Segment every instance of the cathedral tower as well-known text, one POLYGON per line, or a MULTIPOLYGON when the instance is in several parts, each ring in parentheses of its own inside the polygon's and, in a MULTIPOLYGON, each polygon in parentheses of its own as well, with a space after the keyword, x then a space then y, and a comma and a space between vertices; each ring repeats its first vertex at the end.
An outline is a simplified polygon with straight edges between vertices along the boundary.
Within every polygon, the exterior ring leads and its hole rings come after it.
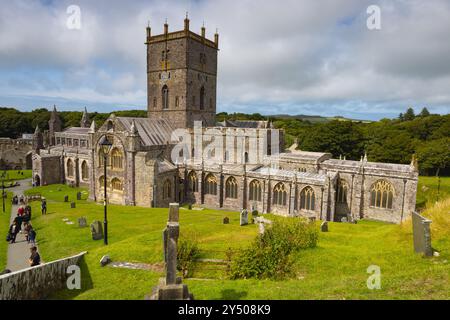
POLYGON ((147 26, 147 59, 148 101, 148 117, 153 118, 164 118, 170 121, 177 128, 188 128, 193 127, 195 121, 202 121, 204 126, 215 126, 216 102, 217 65, 218 41, 219 37, 216 32, 214 42, 206 38, 206 29, 202 26, 200 35, 189 30, 189 20, 187 16, 184 22, 184 30, 169 33, 169 27, 167 22, 164 26, 164 34, 151 36, 151 28, 147 26))

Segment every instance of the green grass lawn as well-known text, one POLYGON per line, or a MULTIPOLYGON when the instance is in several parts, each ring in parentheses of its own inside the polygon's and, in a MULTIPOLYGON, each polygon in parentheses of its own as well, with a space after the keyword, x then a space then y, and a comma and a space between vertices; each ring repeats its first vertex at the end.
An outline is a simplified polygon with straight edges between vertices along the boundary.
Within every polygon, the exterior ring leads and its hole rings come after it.
MULTIPOLYGON (((7 264, 7 254, 8 242, 6 242, 6 237, 9 230, 10 223, 11 203, 12 193, 8 192, 5 201, 5 212, 4 214, 0 197, 0 255, 0 271, 4 270, 7 264)), ((1 190, 0 193, 1 195, 1 190)))
MULTIPOLYGON (((6 170, 5 179, 5 185, 7 185, 19 180, 27 179, 32 177, 32 170, 6 170)), ((3 175, 4 171, 0 171, 0 178, 2 178, 1 176, 3 175)))
MULTIPOLYGON (((420 176, 418 184, 416 206, 417 204, 418 209, 422 209, 426 207, 434 204, 438 199, 438 177, 430 177, 420 176)), ((450 177, 440 177, 439 199, 441 200, 450 196, 450 177)))
MULTIPOLYGON (((440 257, 423 258, 413 252, 411 231, 403 230, 401 226, 370 221, 362 221, 357 224, 330 223, 330 233, 320 233, 318 247, 299 252, 295 256, 295 270, 291 279, 282 281, 262 280, 228 280, 223 268, 201 265, 194 274, 194 279, 184 279, 196 299, 440 299, 449 299, 450 249, 449 238, 442 239, 433 245, 441 253, 440 257), (368 290, 366 284, 368 275, 367 268, 371 265, 377 265, 381 268, 382 290, 368 290)), ((64 195, 69 195, 71 201, 75 199, 76 189, 60 185, 44 187, 34 188, 29 192, 41 192, 48 200, 48 215, 41 217, 38 202, 33 203, 33 224, 37 230, 38 245, 44 261, 49 261, 85 251, 89 251, 82 264, 82 291, 65 290, 54 295, 52 299, 143 299, 157 283, 163 273, 158 271, 136 270, 100 267, 99 260, 104 254, 109 254, 113 261, 141 262, 151 264, 162 263, 162 232, 167 221, 168 209, 154 209, 134 207, 109 206, 109 246, 104 246, 102 241, 92 241, 89 228, 77 228, 77 217, 85 216, 90 224, 94 220, 103 221, 103 206, 84 200, 76 201, 76 209, 70 209, 70 203, 63 203, 64 195), (74 221, 74 225, 64 224, 63 217, 74 221)), ((197 211, 180 209, 180 225, 182 236, 187 234, 198 239, 203 257, 224 259, 224 250, 230 247, 235 250, 250 245, 257 233, 257 225, 239 227, 239 213, 214 210, 197 211), (227 215, 231 223, 223 226, 222 219, 227 215)), ((87 191, 83 190, 83 198, 87 198, 87 191)))

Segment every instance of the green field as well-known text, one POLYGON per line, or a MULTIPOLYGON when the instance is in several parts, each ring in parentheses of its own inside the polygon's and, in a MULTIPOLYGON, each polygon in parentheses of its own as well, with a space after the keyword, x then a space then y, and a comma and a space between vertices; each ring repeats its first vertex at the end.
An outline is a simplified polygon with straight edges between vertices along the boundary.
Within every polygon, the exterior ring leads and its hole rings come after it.
POLYGON ((5 269, 7 262, 7 254, 8 242, 5 241, 7 234, 9 230, 10 222, 11 203, 12 193, 8 192, 5 201, 5 212, 4 214, 0 197, 0 237, 1 235, 0 244, 0 271, 3 271, 5 269))
POLYGON ((450 197, 450 177, 441 177, 440 180, 439 194, 438 191, 439 178, 435 177, 420 176, 417 191, 417 196, 416 205, 418 209, 422 209, 428 206, 432 206, 436 201, 446 198, 450 197))
MULTIPOLYGON (((318 246, 313 249, 304 250, 295 255, 294 271, 291 278, 283 281, 263 280, 228 280, 223 268, 199 264, 193 279, 184 279, 196 299, 448 299, 450 266, 450 237, 441 238, 432 245, 441 253, 439 257, 427 259, 413 253, 411 230, 397 225, 368 221, 361 221, 357 224, 330 223, 330 233, 320 233, 318 246), (381 268, 382 280, 382 290, 369 290, 366 285, 368 275, 367 268, 371 265, 377 265, 381 268)), ((168 210, 131 207, 109 206, 109 246, 104 246, 102 241, 92 241, 89 228, 77 228, 77 217, 86 216, 89 223, 96 219, 103 221, 103 206, 84 200, 76 201, 76 209, 70 209, 70 204, 62 202, 64 195, 68 194, 72 202, 78 189, 60 185, 34 188, 31 192, 39 192, 48 198, 48 216, 39 216, 39 202, 33 203, 33 223, 37 231, 38 244, 44 261, 48 261, 68 256, 87 250, 88 254, 82 264, 82 291, 62 291, 51 298, 56 299, 142 299, 149 293, 163 274, 157 267, 161 267, 162 257, 162 231, 166 223, 168 210), (153 265, 157 271, 137 270, 100 267, 99 259, 108 253, 113 261, 141 262, 153 265), (63 217, 74 221, 74 225, 64 224, 63 217)), ((240 227, 238 213, 213 210, 192 210, 180 209, 181 234, 198 238, 203 258, 214 258, 223 259, 225 250, 231 247, 235 250, 250 245, 257 233, 256 225, 240 227), (230 219, 230 225, 222 225, 222 219, 227 215, 230 219)), ((84 189, 83 198, 88 196, 84 189)))
MULTIPOLYGON (((32 177, 32 170, 6 170, 5 177, 4 181, 6 186, 19 180, 27 179, 32 177)), ((4 171, 0 171, 0 179, 4 178, 3 177, 4 171)))

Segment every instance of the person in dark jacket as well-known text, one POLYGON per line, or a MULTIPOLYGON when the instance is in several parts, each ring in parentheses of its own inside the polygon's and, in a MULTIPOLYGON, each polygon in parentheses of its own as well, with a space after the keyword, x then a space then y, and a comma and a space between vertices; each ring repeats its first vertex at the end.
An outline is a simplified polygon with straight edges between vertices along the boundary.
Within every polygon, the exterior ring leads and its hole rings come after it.
POLYGON ((15 243, 18 230, 16 221, 15 220, 11 226, 10 225, 9 232, 9 239, 11 244, 14 243, 15 243))
POLYGON ((41 211, 42 215, 46 214, 47 212, 47 205, 46 200, 47 199, 43 198, 41 204, 41 211))
POLYGON ((17 233, 21 232, 23 220, 23 217, 19 215, 18 214, 14 220, 15 223, 16 221, 17 232, 15 233, 17 233))
POLYGON ((29 263, 31 267, 40 265, 40 256, 38 252, 37 253, 37 248, 34 246, 30 248, 31 254, 31 255, 29 259, 29 263))

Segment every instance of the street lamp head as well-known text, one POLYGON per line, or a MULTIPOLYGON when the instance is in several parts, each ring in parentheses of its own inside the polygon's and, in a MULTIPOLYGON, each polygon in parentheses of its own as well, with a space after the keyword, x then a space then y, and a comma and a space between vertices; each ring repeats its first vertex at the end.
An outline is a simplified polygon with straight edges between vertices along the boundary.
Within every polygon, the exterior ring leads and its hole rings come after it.
POLYGON ((110 154, 109 153, 112 147, 112 144, 108 139, 106 135, 102 137, 99 144, 100 144, 101 147, 104 155, 110 154))

